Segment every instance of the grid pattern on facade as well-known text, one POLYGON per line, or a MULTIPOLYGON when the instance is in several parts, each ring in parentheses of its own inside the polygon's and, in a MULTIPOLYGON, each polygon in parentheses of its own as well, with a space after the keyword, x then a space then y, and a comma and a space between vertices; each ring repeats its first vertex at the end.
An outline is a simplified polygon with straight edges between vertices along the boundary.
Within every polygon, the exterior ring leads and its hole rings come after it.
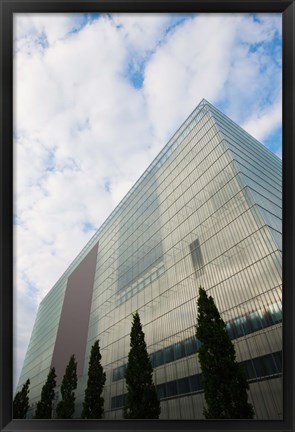
MULTIPOLYGON (((181 355, 185 342, 193 339, 195 333, 197 292, 201 284, 213 297, 235 344, 237 357, 240 362, 262 357, 281 350, 281 270, 282 262, 281 239, 281 162, 254 139, 204 100, 191 115, 94 237, 100 244, 97 261, 89 323, 84 372, 78 383, 76 416, 80 414, 87 378, 87 370, 90 348, 95 340, 100 339, 103 365, 107 376, 104 394, 106 418, 119 418, 122 414, 112 408, 112 400, 126 392, 124 380, 112 378, 120 376, 127 360, 132 313, 138 310, 146 337, 147 346, 155 367, 154 380, 158 388, 166 383, 183 380, 201 373, 195 352, 190 355, 181 355), (164 355, 172 361, 157 361, 164 355)), ((272 379, 266 384, 261 381, 250 386, 250 396, 258 418, 277 418, 282 411, 282 380, 272 379), (266 385, 271 398, 264 407, 259 404, 259 398, 265 398, 266 385)), ((202 396, 197 401, 193 395, 163 406, 161 418, 202 418, 202 396)), ((28 350, 37 350, 38 341, 33 336, 28 350)), ((40 307, 37 322, 42 323, 42 311, 40 307)), ((32 385, 39 380, 37 371, 32 385)), ((64 293, 60 290, 60 302, 64 293)), ((55 314, 58 321, 60 310, 55 314)), ((46 304, 51 302, 47 295, 46 304)))
MULTIPOLYGON (((239 363, 244 369, 248 382, 270 379, 281 375, 282 371, 282 352, 281 351, 249 360, 239 363)), ((161 384, 156 387, 158 396, 160 400, 177 396, 187 395, 188 393, 203 392, 202 373, 193 375, 161 384)), ((111 403, 111 409, 121 409, 126 402, 127 393, 113 397, 111 403)))

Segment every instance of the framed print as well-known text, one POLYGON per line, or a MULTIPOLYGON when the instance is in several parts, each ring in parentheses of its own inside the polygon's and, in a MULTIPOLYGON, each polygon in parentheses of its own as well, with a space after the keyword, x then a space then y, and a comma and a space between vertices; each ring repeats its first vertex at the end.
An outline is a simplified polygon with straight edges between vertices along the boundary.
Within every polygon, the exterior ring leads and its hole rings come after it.
POLYGON ((294 250, 294 1, 118 2, 1 1, 2 56, 1 71, 1 302, 1 430, 194 430, 293 430, 294 378, 293 264, 294 250))

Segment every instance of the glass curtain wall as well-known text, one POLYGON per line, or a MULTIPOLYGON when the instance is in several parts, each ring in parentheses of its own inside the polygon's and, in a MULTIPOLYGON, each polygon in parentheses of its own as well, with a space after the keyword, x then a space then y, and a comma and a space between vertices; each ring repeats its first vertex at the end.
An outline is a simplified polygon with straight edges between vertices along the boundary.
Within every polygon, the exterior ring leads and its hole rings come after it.
POLYGON ((196 303, 200 284, 213 297, 235 345, 238 359, 245 367, 250 385, 249 395, 258 419, 282 419, 282 405, 281 270, 282 262, 281 239, 281 161, 206 101, 202 101, 164 148, 155 160, 98 231, 86 247, 86 252, 99 239, 99 247, 93 291, 83 376, 79 378, 76 394, 76 417, 80 415, 86 385, 90 349, 95 340, 99 339, 106 378, 104 394, 106 419, 119 419, 123 417, 122 409, 126 395, 124 375, 129 350, 132 313, 138 311, 142 322, 148 349, 154 369, 154 379, 161 402, 161 419, 203 419, 204 396, 200 378, 201 370, 197 359, 198 343, 195 337, 196 303))
MULTIPOLYGON (((281 318, 281 252, 260 210, 261 201, 255 200, 244 177, 244 173, 224 135, 224 131, 229 129, 226 117, 222 115, 216 121, 216 110, 205 102, 196 116, 192 116, 183 133, 178 136, 178 144, 169 155, 169 147, 130 197, 126 208, 122 210, 100 249, 102 264, 98 267, 93 299, 89 335, 89 347, 99 334, 107 376, 105 392, 106 418, 122 418, 125 390, 124 374, 129 348, 129 336, 133 312, 138 310, 142 321, 149 351, 154 367, 154 379, 161 398, 162 418, 202 418, 203 394, 196 384, 187 384, 201 371, 193 348, 190 355, 189 341, 195 338, 197 288, 201 285, 213 296, 235 342, 238 360, 243 361, 262 357, 281 350, 280 322, 281 318), (113 267, 110 272, 110 261, 113 267)), ((258 418, 269 418, 281 412, 281 394, 278 385, 280 372, 276 369, 273 380, 263 380, 260 373, 250 393, 258 418), (260 399, 273 385, 272 404, 261 407, 260 399)), ((235 135, 238 142, 244 142, 244 151, 257 147, 256 141, 230 122, 229 137, 235 135)), ((278 172, 279 161, 268 152, 263 153, 258 145, 257 162, 264 166, 270 161, 269 171, 275 165, 278 172)), ((264 177, 271 176, 265 171, 264 177)))

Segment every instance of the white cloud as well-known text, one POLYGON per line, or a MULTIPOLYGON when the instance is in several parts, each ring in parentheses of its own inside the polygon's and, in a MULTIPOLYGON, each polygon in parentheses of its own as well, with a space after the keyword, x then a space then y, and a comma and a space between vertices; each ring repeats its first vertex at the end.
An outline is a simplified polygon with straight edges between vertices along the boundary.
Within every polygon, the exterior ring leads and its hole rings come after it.
POLYGON ((24 13, 14 14, 14 39, 16 48, 24 48, 24 43, 31 45, 32 42, 44 44, 45 42, 52 46, 59 40, 64 38, 73 30, 80 27, 84 19, 82 14, 44 14, 34 13, 30 14, 24 13))
POLYGON ((116 25, 120 27, 121 36, 125 39, 129 49, 131 49, 133 53, 135 52, 142 58, 144 58, 148 52, 149 53, 154 50, 164 35, 172 20, 171 15, 163 14, 147 14, 139 13, 129 14, 123 13, 125 14, 114 14, 113 19, 116 25))
MULTIPOLYGON (((200 14, 188 21, 183 25, 176 28, 166 39, 152 57, 145 70, 144 89, 151 121, 154 126, 156 136, 167 139, 175 129, 175 125, 179 125, 193 109, 198 101, 205 98, 214 103, 226 100, 227 112, 237 122, 245 121, 249 115, 260 117, 264 108, 265 98, 270 96, 278 98, 281 87, 280 64, 274 63, 269 51, 269 44, 275 35, 281 33, 280 19, 271 17, 262 19, 260 24, 249 15, 204 15, 200 14)), ((276 51, 276 60, 280 57, 276 51)))
POLYGON ((171 136, 202 98, 223 106, 230 115, 256 137, 265 139, 280 123, 280 103, 281 81, 278 48, 272 46, 274 37, 280 36, 280 18, 261 15, 258 22, 248 15, 193 15, 182 21, 180 16, 117 14, 112 17, 102 16, 85 24, 85 17, 80 15, 18 14, 15 19, 14 109, 15 145, 15 175, 16 251, 15 294, 16 368, 18 376, 33 323, 38 303, 66 269, 94 232, 85 230, 85 224, 98 228, 171 136), (142 72, 142 86, 133 85, 133 72, 142 72))
POLYGON ((263 140, 270 132, 280 127, 282 123, 282 104, 280 99, 273 105, 267 107, 260 112, 258 116, 252 117, 248 119, 246 123, 242 125, 245 130, 259 140, 263 140))
POLYGON ((152 123, 157 127, 156 134, 166 139, 194 108, 197 102, 204 98, 214 102, 217 98, 228 76, 230 65, 230 55, 234 42, 235 33, 241 19, 239 16, 237 20, 213 14, 208 25, 208 15, 200 15, 176 28, 159 49, 155 53, 145 70, 144 91, 146 96, 152 123))

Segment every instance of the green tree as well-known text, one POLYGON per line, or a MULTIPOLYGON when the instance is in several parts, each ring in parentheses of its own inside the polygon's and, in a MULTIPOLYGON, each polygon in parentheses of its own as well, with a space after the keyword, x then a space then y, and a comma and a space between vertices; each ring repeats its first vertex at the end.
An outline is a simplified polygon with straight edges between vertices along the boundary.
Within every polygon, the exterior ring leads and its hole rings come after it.
POLYGON ((106 375, 101 364, 101 356, 100 352, 99 341, 97 341, 92 345, 89 363, 88 374, 87 389, 86 387, 81 417, 88 419, 101 419, 104 411, 104 399, 101 395, 103 390, 106 379, 106 375))
POLYGON ((62 399, 57 405, 56 410, 57 418, 64 419, 69 419, 73 416, 75 409, 75 394, 74 392, 77 386, 77 363, 73 354, 70 359, 65 372, 61 386, 61 391, 62 399))
POLYGON ((127 401, 124 410, 124 418, 139 419, 155 419, 159 418, 160 412, 160 403, 158 399, 156 389, 152 379, 153 371, 152 365, 148 355, 143 331, 138 312, 133 315, 133 321, 130 336, 130 351, 128 357, 127 367, 125 371, 125 376, 127 388, 127 401))
POLYGON ((36 419, 52 419, 52 409, 53 401, 55 394, 54 390, 56 386, 56 376, 55 369, 56 368, 52 367, 49 372, 45 383, 42 388, 41 395, 41 400, 37 404, 37 405, 34 417, 36 419))
POLYGON ((13 401, 13 418, 18 419, 22 419, 26 418, 26 416, 29 406, 29 399, 28 395, 30 390, 29 389, 30 381, 28 378, 27 381, 23 384, 22 389, 18 392, 16 394, 13 401))
POLYGON ((246 380, 244 369, 237 363, 234 346, 230 339, 226 330, 226 326, 220 315, 212 297, 207 295, 204 289, 200 287, 199 291, 196 335, 201 343, 198 353, 200 363, 202 371, 202 378, 205 394, 205 398, 207 406, 204 410, 204 414, 206 418, 215 419, 252 419, 254 416, 254 410, 252 405, 248 401, 247 391, 249 386, 246 380))

